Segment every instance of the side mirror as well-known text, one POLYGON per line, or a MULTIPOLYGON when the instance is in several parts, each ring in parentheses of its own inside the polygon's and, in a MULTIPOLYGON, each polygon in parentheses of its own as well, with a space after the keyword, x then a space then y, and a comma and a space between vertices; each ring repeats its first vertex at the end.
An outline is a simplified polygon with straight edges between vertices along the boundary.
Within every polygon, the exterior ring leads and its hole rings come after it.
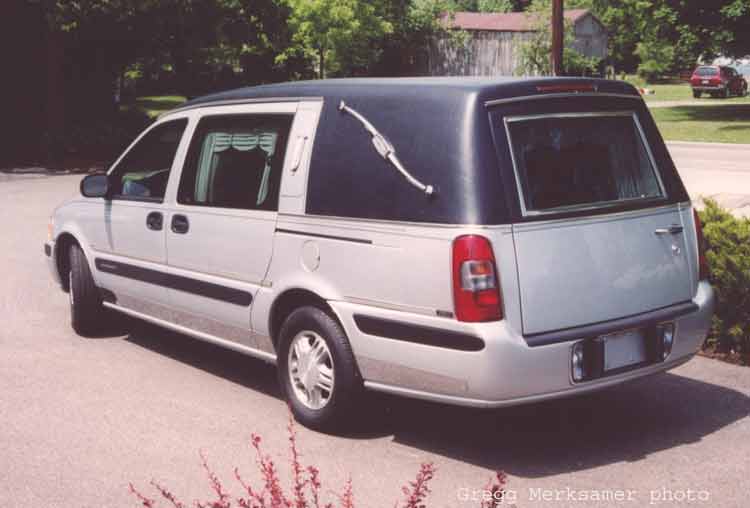
POLYGON ((80 192, 84 197, 97 198, 101 197, 105 198, 108 196, 110 188, 108 176, 107 174, 95 174, 86 176, 81 182, 80 187, 80 192))

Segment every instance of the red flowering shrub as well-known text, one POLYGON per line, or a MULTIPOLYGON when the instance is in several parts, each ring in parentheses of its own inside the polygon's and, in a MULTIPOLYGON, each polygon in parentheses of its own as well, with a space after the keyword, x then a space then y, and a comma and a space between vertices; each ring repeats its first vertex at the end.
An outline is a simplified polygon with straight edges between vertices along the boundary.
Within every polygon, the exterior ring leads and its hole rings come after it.
MULTIPOLYGON (((323 502, 321 498, 322 485, 317 467, 311 466, 302 466, 293 421, 290 416, 288 427, 292 476, 291 489, 287 492, 283 487, 276 467, 270 456, 262 452, 260 436, 252 434, 250 444, 255 451, 257 464, 264 484, 259 488, 255 488, 243 479, 236 467, 233 474, 243 489, 242 496, 232 497, 210 466, 204 454, 200 453, 202 466, 206 473, 214 498, 211 502, 196 500, 193 505, 198 508, 334 508, 333 502, 323 502)), ((423 463, 415 479, 402 487, 404 498, 402 502, 395 504, 396 508, 426 508, 426 499, 430 492, 429 485, 435 474, 437 468, 431 463, 423 463)), ((501 505, 507 478, 503 472, 497 472, 495 480, 490 482, 486 487, 488 501, 482 501, 480 508, 495 508, 501 505)), ((157 494, 173 508, 186 508, 190 506, 182 502, 167 488, 152 479, 151 484, 157 494)), ((340 494, 334 494, 340 508, 355 508, 352 480, 349 478, 340 494)), ((156 499, 149 498, 134 487, 131 482, 129 489, 141 507, 157 508, 156 499)))

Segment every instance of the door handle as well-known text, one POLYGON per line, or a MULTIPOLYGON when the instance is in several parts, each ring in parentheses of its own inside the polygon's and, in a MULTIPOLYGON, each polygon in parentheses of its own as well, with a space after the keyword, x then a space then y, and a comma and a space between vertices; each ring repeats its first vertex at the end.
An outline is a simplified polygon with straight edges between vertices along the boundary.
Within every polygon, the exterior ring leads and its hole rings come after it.
POLYGON ((156 231, 162 230, 163 226, 163 214, 160 212, 152 212, 147 215, 146 222, 147 228, 156 231))
POLYGON ((292 160, 292 164, 290 168, 291 172, 296 172, 299 168, 301 164, 305 146, 308 139, 308 136, 299 136, 295 146, 294 155, 292 160))
POLYGON ((174 233, 179 234, 186 234, 189 230, 189 223, 188 219, 185 215, 177 214, 172 217, 171 224, 171 229, 174 233))
POLYGON ((682 233, 683 231, 683 227, 678 225, 672 225, 666 228, 660 228, 655 230, 654 233, 658 235, 662 235, 673 234, 671 235, 682 233))

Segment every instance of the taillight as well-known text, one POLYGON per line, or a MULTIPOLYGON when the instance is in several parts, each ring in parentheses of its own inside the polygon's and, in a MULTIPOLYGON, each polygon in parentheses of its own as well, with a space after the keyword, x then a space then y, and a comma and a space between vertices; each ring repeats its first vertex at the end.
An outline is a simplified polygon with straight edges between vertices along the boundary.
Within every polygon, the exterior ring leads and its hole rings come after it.
POLYGON ((695 226, 695 230, 698 247, 699 280, 705 280, 709 278, 709 270, 707 260, 705 254, 705 241, 702 230, 702 226, 697 211, 693 209, 694 222, 695 226))
POLYGON ((452 256, 454 304, 456 317, 459 321, 470 322, 479 322, 494 321, 502 319, 502 306, 495 260, 490 242, 487 238, 477 235, 465 235, 454 239, 452 256))

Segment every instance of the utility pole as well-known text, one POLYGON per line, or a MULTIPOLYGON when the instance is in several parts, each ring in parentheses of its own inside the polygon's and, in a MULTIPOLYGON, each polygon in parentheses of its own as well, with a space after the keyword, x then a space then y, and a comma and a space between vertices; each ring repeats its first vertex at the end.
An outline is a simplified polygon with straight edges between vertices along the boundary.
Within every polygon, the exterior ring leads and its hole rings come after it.
POLYGON ((563 44, 564 22, 563 10, 564 8, 564 0, 552 0, 551 43, 551 65, 552 75, 557 76, 561 76, 563 72, 563 44))

